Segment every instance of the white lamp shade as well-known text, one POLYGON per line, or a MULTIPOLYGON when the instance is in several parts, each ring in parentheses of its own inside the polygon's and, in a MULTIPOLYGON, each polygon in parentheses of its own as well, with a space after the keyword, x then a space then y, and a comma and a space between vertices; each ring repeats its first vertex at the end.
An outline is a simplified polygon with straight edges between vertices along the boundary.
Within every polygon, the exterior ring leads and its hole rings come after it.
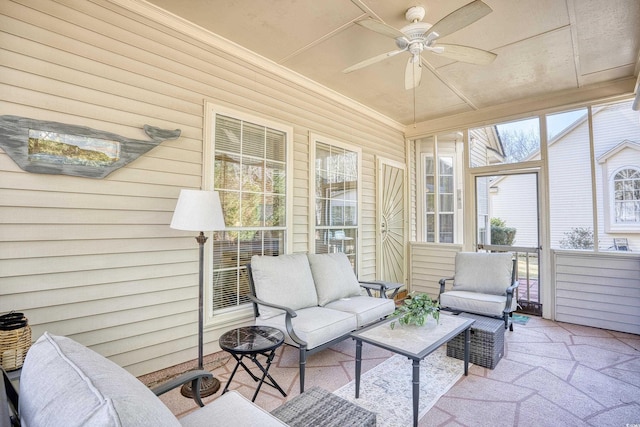
POLYGON ((193 231, 205 231, 224 230, 225 226, 223 213, 218 193, 214 191, 193 190, 183 189, 180 193, 170 226, 173 229, 193 231))

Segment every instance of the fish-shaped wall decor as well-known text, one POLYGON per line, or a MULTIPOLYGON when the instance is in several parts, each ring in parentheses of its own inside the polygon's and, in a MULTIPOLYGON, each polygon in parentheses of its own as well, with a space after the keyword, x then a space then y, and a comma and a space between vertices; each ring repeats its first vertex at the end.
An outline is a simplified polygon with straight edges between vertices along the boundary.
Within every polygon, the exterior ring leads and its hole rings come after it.
POLYGON ((2 115, 0 119, 0 146, 21 169, 32 173, 53 174, 60 174, 93 178, 104 178, 112 172, 126 165, 166 140, 179 138, 181 130, 165 130, 149 125, 144 125, 144 130, 151 140, 138 140, 124 137, 116 134, 87 127, 9 115, 2 115))

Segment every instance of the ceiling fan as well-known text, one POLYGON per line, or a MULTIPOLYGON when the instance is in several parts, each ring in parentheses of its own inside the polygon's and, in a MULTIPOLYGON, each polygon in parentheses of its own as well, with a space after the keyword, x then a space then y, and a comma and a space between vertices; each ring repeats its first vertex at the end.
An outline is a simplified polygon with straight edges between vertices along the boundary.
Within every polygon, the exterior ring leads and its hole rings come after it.
POLYGON ((490 7, 480 0, 475 0, 449 14, 433 25, 422 21, 425 15, 425 9, 421 6, 410 7, 406 12, 405 17, 410 23, 399 30, 377 20, 369 19, 356 22, 361 26, 388 37, 394 38, 398 49, 367 59, 343 70, 344 73, 349 73, 384 60, 404 52, 410 53, 405 72, 405 89, 411 89, 417 87, 420 83, 422 71, 422 62, 421 53, 425 51, 441 55, 458 61, 476 64, 489 64, 498 56, 491 52, 467 46, 439 43, 435 43, 439 38, 453 33, 475 22, 492 11, 490 7))

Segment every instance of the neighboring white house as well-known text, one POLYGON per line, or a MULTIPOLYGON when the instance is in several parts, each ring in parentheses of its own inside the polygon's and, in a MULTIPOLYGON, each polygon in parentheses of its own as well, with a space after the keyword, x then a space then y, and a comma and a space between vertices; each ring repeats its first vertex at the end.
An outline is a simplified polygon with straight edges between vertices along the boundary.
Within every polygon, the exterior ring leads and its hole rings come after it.
MULTIPOLYGON (((615 250, 614 239, 627 239, 630 250, 640 251, 640 126, 637 112, 631 110, 627 104, 616 104, 593 109, 594 170, 598 244, 599 250, 615 250)), ((548 141, 550 223, 551 248, 563 248, 563 241, 572 230, 583 229, 594 231, 594 218, 589 129, 588 117, 586 113, 548 141)), ((514 246, 529 246, 537 243, 537 205, 535 197, 535 180, 530 179, 535 175, 509 175, 498 178, 490 185, 490 215, 504 220, 507 226, 517 229, 514 246)), ((531 161, 541 159, 539 150, 530 156, 531 161)))

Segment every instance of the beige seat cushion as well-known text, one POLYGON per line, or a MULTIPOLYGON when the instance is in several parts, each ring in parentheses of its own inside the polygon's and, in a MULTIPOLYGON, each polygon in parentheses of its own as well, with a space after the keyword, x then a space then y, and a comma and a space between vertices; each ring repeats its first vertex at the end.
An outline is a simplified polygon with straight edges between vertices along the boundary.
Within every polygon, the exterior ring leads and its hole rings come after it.
POLYGON ((395 311, 395 304, 392 299, 378 298, 358 295, 339 299, 326 305, 325 308, 329 308, 350 313, 356 316, 358 329, 359 328, 381 319, 391 314, 395 311))
MULTIPOLYGON (((452 290, 441 294, 440 301, 442 307, 447 307, 466 312, 479 314, 487 316, 499 317, 503 316, 506 303, 506 296, 502 295, 485 294, 474 292, 452 290)), ((511 311, 515 311, 517 307, 517 300, 513 297, 511 307, 511 311)))
MULTIPOLYGON (((307 343, 307 348, 311 349, 351 332, 357 328, 357 319, 353 314, 318 306, 296 310, 297 316, 292 319, 293 329, 298 336, 307 343)), ((275 327, 285 332, 285 342, 296 345, 286 333, 285 324, 285 314, 281 315, 263 320, 262 316, 256 318, 255 324, 275 327)))
POLYGON ((286 425, 274 416, 258 406, 253 404, 247 399, 236 391, 231 390, 215 399, 204 407, 191 412, 178 420, 183 427, 201 427, 205 426, 210 427, 227 427, 231 426, 236 427, 252 427, 256 426, 265 427, 280 427, 286 425))

